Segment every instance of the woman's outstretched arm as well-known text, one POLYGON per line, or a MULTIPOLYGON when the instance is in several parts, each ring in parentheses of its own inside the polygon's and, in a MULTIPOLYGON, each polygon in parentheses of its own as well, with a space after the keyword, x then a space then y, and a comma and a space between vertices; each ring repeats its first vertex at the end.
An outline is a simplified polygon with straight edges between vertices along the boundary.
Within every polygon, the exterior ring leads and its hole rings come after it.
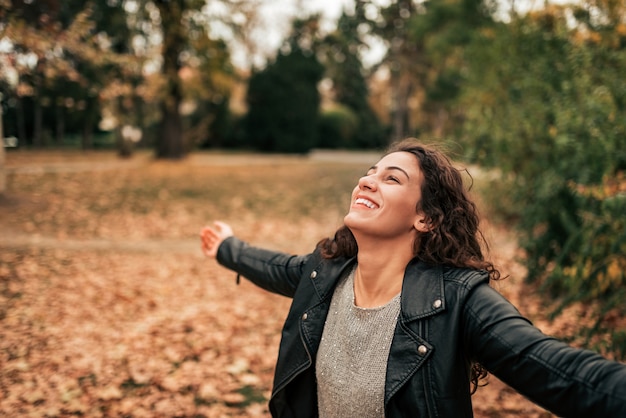
POLYGON ((219 264, 237 273, 265 290, 289 297, 293 296, 302 276, 306 264, 310 259, 310 255, 298 256, 251 246, 234 236, 232 228, 228 224, 221 222, 216 222, 211 226, 206 226, 201 231, 201 247, 204 254, 208 257, 215 258, 219 264))

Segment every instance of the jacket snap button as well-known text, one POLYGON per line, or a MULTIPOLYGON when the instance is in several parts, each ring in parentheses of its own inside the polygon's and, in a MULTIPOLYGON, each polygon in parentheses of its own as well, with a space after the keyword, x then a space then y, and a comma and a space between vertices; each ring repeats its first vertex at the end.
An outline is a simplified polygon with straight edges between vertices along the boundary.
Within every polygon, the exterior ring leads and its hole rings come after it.
POLYGON ((436 309, 440 308, 442 306, 442 302, 441 299, 438 299, 433 302, 433 307, 436 309))
POLYGON ((310 278, 313 279, 315 279, 317 277, 317 273, 318 272, 314 271, 310 274, 310 278))
POLYGON ((307 312, 306 314, 305 312, 302 316, 302 320, 307 320, 308 316, 307 312))
POLYGON ((424 356, 427 352, 428 350, 426 346, 422 345, 420 345, 417 350, 419 355, 424 356))

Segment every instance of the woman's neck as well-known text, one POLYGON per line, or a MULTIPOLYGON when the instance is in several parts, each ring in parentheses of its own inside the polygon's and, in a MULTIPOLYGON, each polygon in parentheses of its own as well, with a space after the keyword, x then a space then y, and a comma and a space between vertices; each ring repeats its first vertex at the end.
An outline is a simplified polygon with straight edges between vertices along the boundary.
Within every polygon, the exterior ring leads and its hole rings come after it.
POLYGON ((360 244, 357 259, 358 263, 354 281, 355 304, 360 307, 371 308, 385 305, 401 291, 404 274, 407 265, 413 256, 411 251, 400 251, 392 245, 388 247, 383 243, 379 243, 371 248, 363 248, 360 244))

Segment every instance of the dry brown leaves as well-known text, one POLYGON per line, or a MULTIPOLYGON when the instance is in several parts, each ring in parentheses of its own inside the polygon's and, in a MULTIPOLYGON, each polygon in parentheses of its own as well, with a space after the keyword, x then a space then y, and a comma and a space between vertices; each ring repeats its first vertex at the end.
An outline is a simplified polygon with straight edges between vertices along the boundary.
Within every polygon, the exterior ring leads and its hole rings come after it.
POLYGON ((147 416, 180 417, 261 416, 265 413, 281 323, 288 306, 287 299, 265 293, 245 283, 236 288, 233 276, 214 263, 190 254, 142 254, 71 252, 60 250, 2 250, 2 328, 0 332, 0 363, 3 367, 0 382, 0 416, 62 416, 74 414, 89 416, 147 416))
MULTIPOLYGON (((341 218, 353 183, 366 166, 316 163, 297 160, 285 163, 235 166, 204 165, 193 159, 178 163, 155 163, 146 158, 128 166, 98 170, 98 166, 116 161, 108 154, 25 153, 7 155, 9 167, 43 164, 93 164, 93 171, 9 174, 9 192, 0 202, 0 367, 0 416, 62 417, 67 416, 114 417, 268 417, 267 404, 282 325, 290 300, 263 292, 245 281, 236 287, 234 274, 203 258, 196 244, 199 227, 216 218, 230 222, 241 237, 257 244, 295 253, 308 252, 320 238, 333 232, 341 218)), ((526 400, 492 377, 490 384, 473 396, 476 417, 548 417, 552 416, 526 400)), ((541 311, 535 298, 521 298, 523 270, 513 261, 517 250, 514 240, 505 231, 486 225, 498 263, 511 278, 499 284, 501 292, 525 309, 541 311)))

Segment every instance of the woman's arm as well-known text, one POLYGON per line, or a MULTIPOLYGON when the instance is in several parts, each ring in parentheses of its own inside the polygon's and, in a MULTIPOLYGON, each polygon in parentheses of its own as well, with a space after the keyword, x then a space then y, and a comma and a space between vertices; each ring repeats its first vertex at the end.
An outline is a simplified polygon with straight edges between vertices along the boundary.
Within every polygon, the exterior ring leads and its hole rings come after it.
POLYGON ((274 251, 253 247, 233 236, 232 230, 227 224, 216 222, 214 227, 204 227, 201 233, 202 243, 202 249, 205 255, 216 258, 219 263, 245 277, 258 286, 268 291, 289 297, 293 297, 301 277, 303 269, 310 256, 296 256, 274 251))
POLYGON ((609 360, 588 350, 577 349, 544 334, 519 313, 507 300, 489 286, 480 285, 475 288, 466 301, 465 320, 466 343, 478 361, 492 373, 532 401, 560 416, 567 417, 626 417, 626 365, 609 360))

